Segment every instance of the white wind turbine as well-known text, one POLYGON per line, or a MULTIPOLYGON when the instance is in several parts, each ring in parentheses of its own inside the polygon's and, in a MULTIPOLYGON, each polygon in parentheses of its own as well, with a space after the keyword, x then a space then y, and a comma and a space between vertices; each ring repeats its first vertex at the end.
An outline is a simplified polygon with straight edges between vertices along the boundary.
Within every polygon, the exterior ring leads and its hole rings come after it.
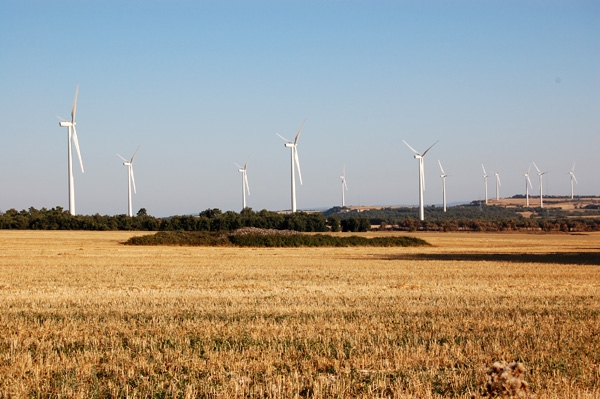
POLYGON ((533 164, 536 169, 538 173, 539 178, 540 196, 540 208, 543 208, 543 175, 547 173, 548 172, 541 172, 540 170, 535 163, 534 161, 533 164))
POLYGON ((423 193, 425 189, 424 164, 424 157, 426 154, 439 140, 433 144, 425 151, 421 154, 409 145, 406 141, 402 140, 406 146, 410 148, 414 153, 414 158, 419 160, 419 197, 420 219, 421 221, 424 220, 424 212, 423 193))
POLYGON ((302 130, 304 124, 306 120, 304 120, 295 138, 294 143, 278 134, 276 134, 286 142, 284 146, 291 149, 291 211, 296 213, 296 201, 295 172, 295 168, 297 168, 300 182, 302 186, 302 180, 300 166, 298 156, 297 146, 298 140, 302 130))
POLYGON ((133 190, 136 194, 136 189, 133 169, 133 165, 134 159, 139 149, 139 145, 130 160, 125 159, 124 157, 119 154, 116 155, 123 160, 123 166, 127 166, 128 172, 128 216, 133 217, 132 202, 132 197, 131 188, 133 184, 133 190))
POLYGON ((249 157, 243 167, 237 164, 238 163, 234 164, 238 167, 238 171, 242 173, 242 200, 243 206, 242 210, 246 208, 246 191, 249 196, 251 194, 250 193, 247 175, 247 166, 249 159, 249 157))
POLYGON ((531 181, 529 176, 530 170, 531 165, 530 165, 527 172, 523 175, 526 177, 526 185, 525 183, 526 189, 526 206, 529 207, 529 187, 533 188, 531 181))
POLYGON ((76 89, 73 106, 71 114, 72 118, 70 122, 59 117, 60 120, 59 125, 62 127, 68 127, 68 174, 69 196, 69 211, 71 215, 76 215, 75 206, 74 181, 73 177, 72 158, 72 143, 74 144, 79 160, 82 173, 84 173, 84 170, 77 137, 75 117, 76 117, 76 109, 78 92, 79 84, 76 89))
POLYGON ((496 199, 498 202, 499 198, 499 188, 501 185, 499 172, 497 172, 495 173, 496 181, 496 199))
POLYGON ((482 163, 483 174, 485 190, 485 203, 487 206, 488 202, 488 188, 487 181, 488 175, 485 169, 483 164, 482 163))
POLYGON ((341 186, 342 192, 342 207, 345 207, 345 191, 349 190, 348 189, 346 181, 345 172, 345 166, 344 164, 343 173, 340 177, 341 181, 342 188, 341 186))
POLYGON ((441 173, 440 177, 442 178, 443 186, 443 211, 446 212, 446 179, 447 175, 443 169, 443 168, 441 163, 439 159, 438 161, 442 175, 441 173))
POLYGON ((569 172, 571 184, 571 199, 574 199, 574 183, 578 184, 577 180, 574 173, 575 165, 575 163, 574 163, 572 168, 570 172, 569 172))

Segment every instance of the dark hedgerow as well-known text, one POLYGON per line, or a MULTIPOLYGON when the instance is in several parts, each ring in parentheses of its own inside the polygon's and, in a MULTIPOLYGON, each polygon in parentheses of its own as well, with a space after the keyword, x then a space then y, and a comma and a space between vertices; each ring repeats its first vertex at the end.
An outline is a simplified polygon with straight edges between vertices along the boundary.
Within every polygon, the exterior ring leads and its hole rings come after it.
POLYGON ((132 237, 124 244, 131 245, 163 245, 186 246, 226 246, 231 245, 226 236, 216 234, 209 232, 168 231, 163 231, 154 234, 134 237, 132 237))
POLYGON ((197 246, 227 246, 250 247, 355 247, 360 246, 383 247, 395 247, 424 246, 429 245, 426 241, 413 237, 382 237, 368 238, 356 236, 343 237, 320 234, 309 235, 305 234, 279 234, 275 233, 263 234, 229 234, 205 232, 160 232, 155 234, 130 238, 125 245, 164 245, 197 246))

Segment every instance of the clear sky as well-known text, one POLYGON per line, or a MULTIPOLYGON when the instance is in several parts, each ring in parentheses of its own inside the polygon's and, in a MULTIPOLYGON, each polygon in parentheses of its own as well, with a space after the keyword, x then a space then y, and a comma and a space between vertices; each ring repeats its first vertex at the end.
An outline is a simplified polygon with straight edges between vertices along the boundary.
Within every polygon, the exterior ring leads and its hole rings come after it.
MULTIPOLYGON (((483 199, 482 162, 488 171, 490 197, 495 195, 494 171, 501 172, 501 197, 524 193, 524 174, 533 160, 544 172, 544 195, 566 195, 570 192, 569 171, 576 160, 576 194, 600 195, 600 7, 599 1, 177 1, 39 1, 5 0, 0 3, 0 129, 2 153, 0 160, 0 210, 68 206, 67 167, 67 129, 59 127, 56 115, 69 119, 76 85, 80 84, 76 123, 85 172, 74 170, 78 214, 122 214, 127 212, 127 170, 115 153, 128 157, 141 145, 134 164, 137 192, 133 199, 134 213, 143 206, 153 216, 196 213, 208 208, 241 210, 241 176, 234 163, 243 164, 248 157, 249 206, 256 210, 290 209, 290 152, 276 133, 292 140, 303 120, 307 119, 298 146, 303 183, 297 187, 298 209, 341 205, 340 173, 346 164, 348 205, 410 205, 418 203, 418 164, 402 139, 421 152, 438 140, 425 158, 425 205, 442 203, 439 159, 446 170, 448 203, 483 199)), ((532 171, 533 192, 539 193, 538 179, 532 171)))

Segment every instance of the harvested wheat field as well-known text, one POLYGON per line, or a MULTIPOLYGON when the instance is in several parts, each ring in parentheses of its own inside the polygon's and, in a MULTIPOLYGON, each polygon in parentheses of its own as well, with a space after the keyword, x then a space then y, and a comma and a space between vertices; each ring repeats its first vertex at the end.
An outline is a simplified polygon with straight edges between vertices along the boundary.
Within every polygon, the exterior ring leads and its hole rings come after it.
POLYGON ((415 234, 433 245, 429 247, 401 248, 303 248, 251 249, 228 247, 149 247, 121 245, 127 238, 143 233, 115 232, 0 231, 0 397, 259 398, 389 397, 394 398, 481 397, 491 376, 486 373, 492 366, 499 370, 515 360, 522 364, 528 388, 517 393, 521 397, 552 398, 600 398, 600 235, 467 234, 435 233, 415 234))

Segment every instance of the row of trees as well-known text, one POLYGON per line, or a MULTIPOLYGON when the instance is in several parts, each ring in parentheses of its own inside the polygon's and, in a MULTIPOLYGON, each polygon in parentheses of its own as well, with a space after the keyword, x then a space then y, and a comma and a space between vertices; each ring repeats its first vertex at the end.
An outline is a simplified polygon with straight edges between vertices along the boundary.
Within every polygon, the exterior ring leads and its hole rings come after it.
POLYGON ((453 219, 431 220, 421 221, 417 219, 408 218, 397 222, 396 224, 390 225, 384 222, 378 227, 381 230, 416 231, 442 231, 446 232, 453 231, 485 231, 489 232, 506 231, 519 231, 572 232, 581 232, 600 231, 600 218, 592 219, 577 219, 573 218, 565 219, 526 219, 522 218, 518 219, 494 220, 476 219, 453 219))
POLYGON ((134 217, 123 215, 110 216, 97 214, 93 215, 71 215, 60 207, 49 209, 43 208, 39 210, 32 207, 27 210, 17 211, 12 209, 0 214, 0 229, 73 230, 132 230, 155 231, 230 231, 245 227, 254 227, 267 229, 290 230, 305 232, 348 231, 366 231, 370 229, 370 223, 368 219, 350 218, 340 222, 339 218, 333 216, 328 219, 321 213, 309 213, 299 212, 291 214, 284 214, 263 210, 257 213, 248 207, 239 213, 230 211, 224 212, 218 209, 207 209, 196 216, 192 215, 174 216, 167 218, 156 218, 147 214, 146 210, 142 208, 134 217))
POLYGON ((428 212, 426 221, 421 221, 414 217, 414 208, 392 208, 360 212, 346 212, 338 207, 323 213, 308 213, 300 212, 285 214, 263 210, 256 212, 249 207, 238 213, 230 211, 224 212, 218 209, 208 209, 196 215, 175 216, 167 218, 156 218, 147 214, 143 208, 133 217, 122 215, 109 216, 96 214, 72 216, 60 207, 49 209, 43 208, 18 211, 12 209, 0 214, 0 229, 77 230, 131 230, 154 231, 231 231, 245 227, 254 227, 267 229, 292 230, 303 232, 324 232, 329 231, 358 232, 370 230, 373 224, 384 230, 417 231, 515 231, 519 230, 536 231, 558 231, 569 232, 600 231, 600 217, 585 218, 563 217, 556 215, 532 219, 523 217, 514 210, 500 207, 486 207, 483 211, 476 207, 451 207, 447 213, 428 212))

